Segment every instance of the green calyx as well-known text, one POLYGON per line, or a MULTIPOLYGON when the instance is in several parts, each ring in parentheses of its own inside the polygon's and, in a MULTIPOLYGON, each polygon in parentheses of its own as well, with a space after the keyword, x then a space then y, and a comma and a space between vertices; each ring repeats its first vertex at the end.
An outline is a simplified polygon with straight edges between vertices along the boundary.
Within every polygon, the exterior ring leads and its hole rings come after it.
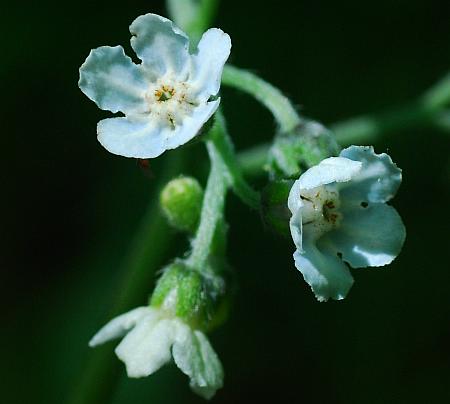
POLYGON ((166 312, 168 316, 178 317, 193 328, 205 331, 209 330, 219 322, 218 319, 223 317, 222 313, 225 303, 225 282, 222 277, 211 272, 203 273, 190 268, 182 260, 177 260, 164 269, 164 272, 158 281, 154 291, 150 299, 150 306, 159 308, 166 312))
POLYGON ((178 230, 191 233, 195 232, 199 221, 203 198, 203 190, 200 184, 195 178, 182 176, 168 182, 160 194, 160 203, 164 214, 171 225, 178 230))
POLYGON ((297 179, 301 173, 310 167, 317 164, 325 158, 339 154, 340 148, 335 139, 334 135, 320 123, 309 120, 304 120, 291 131, 287 133, 281 133, 277 135, 269 152, 269 171, 272 179, 297 179))
POLYGON ((278 233, 286 236, 290 236, 289 221, 291 215, 287 202, 290 190, 294 181, 306 170, 328 157, 338 155, 340 149, 332 133, 320 123, 310 120, 302 120, 295 128, 288 132, 280 133, 276 136, 268 155, 269 182, 263 190, 262 197, 262 213, 266 225, 278 233))

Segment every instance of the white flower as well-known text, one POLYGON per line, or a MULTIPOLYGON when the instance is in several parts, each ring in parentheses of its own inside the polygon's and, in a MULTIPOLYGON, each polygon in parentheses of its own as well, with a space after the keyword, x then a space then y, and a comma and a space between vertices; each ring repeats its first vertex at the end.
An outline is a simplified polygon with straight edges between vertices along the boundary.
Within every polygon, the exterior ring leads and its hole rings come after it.
POLYGON ((394 208, 386 204, 395 194, 401 182, 401 170, 395 165, 387 154, 375 154, 372 147, 352 146, 341 152, 339 157, 330 157, 303 173, 293 186, 289 195, 288 205, 292 215, 290 222, 290 230, 297 249, 294 256, 296 266, 312 289, 319 301, 331 299, 344 299, 353 283, 353 278, 344 261, 355 268, 372 266, 377 267, 389 264, 399 253, 404 242, 406 232, 400 217, 394 208))
POLYGON ((180 370, 190 378, 190 387, 197 393, 207 399, 211 398, 223 384, 223 372, 222 365, 204 333, 198 330, 194 330, 188 325, 178 318, 167 316, 163 310, 150 307, 139 307, 113 319, 102 328, 90 341, 89 345, 93 347, 115 338, 125 336, 115 350, 117 356, 125 363, 128 376, 136 378, 148 376, 170 361, 172 357, 180 370))
POLYGON ((186 34, 174 25, 170 20, 154 14, 146 14, 135 19, 129 28, 132 35, 131 46, 143 63, 136 65, 125 53, 121 46, 112 47, 106 46, 93 49, 80 70, 79 88, 102 109, 111 111, 124 113, 125 117, 108 118, 100 121, 97 128, 98 140, 110 152, 127 157, 150 158, 159 156, 166 150, 176 148, 192 139, 218 108, 220 99, 215 97, 219 91, 223 67, 229 55, 231 46, 230 37, 218 28, 209 29, 203 35, 194 54, 189 53, 189 40, 186 34))

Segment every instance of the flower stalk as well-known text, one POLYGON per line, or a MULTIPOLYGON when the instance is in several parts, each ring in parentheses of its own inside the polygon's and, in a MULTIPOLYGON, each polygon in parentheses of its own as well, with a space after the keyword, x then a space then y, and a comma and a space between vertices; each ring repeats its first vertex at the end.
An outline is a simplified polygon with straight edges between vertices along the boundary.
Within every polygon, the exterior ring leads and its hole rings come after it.
POLYGON ((212 141, 207 141, 207 148, 211 163, 211 169, 205 191, 202 208, 200 222, 196 235, 192 242, 192 251, 187 261, 187 265, 199 271, 207 268, 206 263, 210 253, 211 246, 217 226, 223 219, 225 199, 226 192, 230 182, 226 174, 227 170, 221 156, 217 151, 212 141))
POLYGON ((210 142, 208 147, 212 149, 210 153, 210 157, 212 152, 214 156, 219 155, 226 170, 225 172, 232 188, 235 193, 245 204, 254 209, 259 209, 260 195, 248 183, 245 179, 240 165, 234 150, 232 141, 226 127, 225 119, 220 110, 216 115, 216 121, 210 133, 210 142))
MULTIPOLYGON (((450 76, 446 75, 443 79, 439 81, 415 101, 391 108, 383 112, 358 116, 333 123, 328 127, 335 135, 336 139, 341 145, 346 146, 352 143, 370 143, 390 133, 411 129, 418 126, 423 127, 432 127, 437 126, 449 132, 450 124, 448 109, 450 102, 450 76)), ((237 155, 239 164, 244 175, 251 176, 257 176, 263 174, 263 169, 267 162, 268 155, 271 145, 267 143, 257 145, 241 152, 237 155)))
POLYGON ((211 168, 205 192, 201 214, 200 223, 195 237, 192 243, 192 252, 187 262, 191 266, 200 270, 205 267, 205 264, 208 257, 217 227, 223 220, 225 197, 227 190, 231 187, 239 198, 249 206, 255 209, 259 209, 260 196, 244 179, 233 149, 232 143, 226 130, 224 118, 219 111, 216 116, 216 121, 210 131, 206 145, 211 164, 211 168))
POLYGON ((223 84, 243 91, 251 95, 265 106, 273 115, 282 132, 288 132, 292 130, 301 123, 302 120, 290 100, 277 88, 256 75, 243 69, 227 64, 224 68, 222 78, 223 84))

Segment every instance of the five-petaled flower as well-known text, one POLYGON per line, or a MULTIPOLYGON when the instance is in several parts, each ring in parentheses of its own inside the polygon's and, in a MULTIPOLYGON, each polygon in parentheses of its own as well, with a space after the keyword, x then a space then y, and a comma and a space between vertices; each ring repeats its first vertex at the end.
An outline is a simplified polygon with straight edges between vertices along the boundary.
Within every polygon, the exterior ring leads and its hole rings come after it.
POLYGON ((112 153, 128 157, 151 158, 159 156, 166 150, 175 148, 187 142, 197 135, 202 127, 218 108, 220 100, 217 96, 220 86, 222 71, 231 49, 230 37, 218 28, 209 29, 203 35, 194 54, 189 53, 189 40, 186 34, 174 25, 170 20, 154 14, 146 14, 135 19, 129 28, 132 34, 131 45, 142 63, 136 65, 125 53, 121 46, 112 47, 106 46, 93 49, 80 70, 79 88, 102 109, 114 112, 122 112, 126 116, 106 119, 99 122, 97 127, 98 139, 103 146, 112 153))
POLYGON ((136 378, 148 376, 170 361, 172 356, 179 369, 189 377, 192 390, 207 399, 211 398, 223 384, 223 370, 220 361, 204 333, 191 327, 179 318, 168 314, 163 308, 145 307, 138 307, 113 319, 102 328, 90 341, 89 345, 93 347, 113 339, 125 336, 115 350, 117 356, 125 363, 128 376, 136 378))
POLYGON ((290 227, 292 237, 297 248, 294 257, 296 266, 312 289, 319 301, 331 299, 344 299, 353 283, 353 278, 345 262, 356 268, 372 266, 377 267, 389 264, 399 254, 405 239, 405 229, 400 217, 394 208, 386 204, 395 194, 401 182, 401 170, 395 165, 387 154, 375 154, 372 147, 352 146, 341 151, 339 157, 326 158, 302 174, 292 187, 289 196, 288 205, 291 212, 290 227))

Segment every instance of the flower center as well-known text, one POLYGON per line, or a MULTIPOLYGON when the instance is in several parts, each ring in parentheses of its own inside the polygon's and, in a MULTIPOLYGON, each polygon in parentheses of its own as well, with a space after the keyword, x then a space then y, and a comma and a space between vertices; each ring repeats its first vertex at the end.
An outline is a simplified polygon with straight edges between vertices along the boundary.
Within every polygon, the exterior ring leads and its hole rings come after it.
POLYGON ((303 226, 308 226, 308 229, 314 233, 317 238, 337 227, 341 221, 342 215, 338 210, 340 204, 339 201, 339 195, 337 191, 322 185, 322 187, 302 191, 301 196, 303 204, 301 210, 303 226))
POLYGON ((194 107, 198 105, 189 86, 186 82, 181 82, 176 80, 170 76, 165 76, 150 84, 145 96, 147 104, 147 112, 151 120, 157 121, 160 125, 168 127, 173 130, 182 123, 186 116, 191 115, 194 107))
POLYGON ((336 206, 334 200, 327 200, 324 204, 322 208, 322 214, 324 219, 328 222, 332 224, 336 224, 339 215, 336 209, 336 206))
POLYGON ((164 102, 170 99, 174 96, 175 92, 174 88, 170 86, 166 85, 164 85, 159 89, 155 90, 155 96, 157 101, 160 102, 164 102))

